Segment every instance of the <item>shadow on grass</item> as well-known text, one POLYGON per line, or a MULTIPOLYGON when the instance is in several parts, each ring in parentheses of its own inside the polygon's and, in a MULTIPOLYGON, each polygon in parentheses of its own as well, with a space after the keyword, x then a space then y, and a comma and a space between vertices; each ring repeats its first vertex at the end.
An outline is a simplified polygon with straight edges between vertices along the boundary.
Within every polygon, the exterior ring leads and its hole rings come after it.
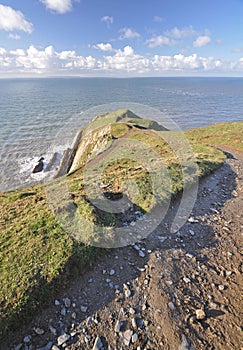
MULTIPOLYGON (((53 300, 70 288, 70 282, 80 289, 80 293, 85 292, 87 285, 87 280, 97 269, 98 262, 104 266, 116 266, 115 256, 119 256, 119 260, 125 267, 125 271, 117 269, 113 284, 119 283, 119 285, 130 282, 139 277, 141 273, 136 267, 145 265, 149 259, 149 254, 142 258, 138 257, 137 252, 129 247, 110 249, 105 249, 90 247, 84 247, 74 241, 72 255, 66 264, 61 274, 49 284, 38 275, 38 285, 33 289, 29 291, 29 302, 25 307, 15 310, 14 314, 10 315, 1 323, 6 343, 17 343, 21 341, 21 333, 23 336, 23 328, 16 332, 20 325, 27 324, 42 310, 53 304, 53 300)), ((180 195, 173 201, 164 220, 150 235, 146 241, 146 248, 151 250, 152 253, 159 248, 162 255, 168 249, 182 249, 189 253, 196 255, 205 247, 211 249, 218 242, 212 227, 201 220, 203 217, 207 218, 207 211, 209 210, 210 198, 211 193, 216 190, 214 187, 218 177, 225 179, 227 185, 224 189, 224 196, 221 196, 220 187, 214 196, 215 202, 221 202, 217 210, 220 210, 226 201, 233 197, 232 192, 236 187, 236 175, 232 170, 229 165, 225 164, 222 167, 200 181, 198 196, 199 206, 196 202, 196 211, 194 215, 201 217, 200 222, 192 223, 186 223, 179 233, 174 234, 170 233, 169 228, 180 204, 180 195), (198 235, 192 237, 186 233, 191 229, 198 232, 198 235), (158 241, 158 235, 168 238, 163 243, 158 241), (210 188, 207 185, 211 183, 210 188)), ((87 316, 96 314, 105 305, 111 302, 115 297, 114 289, 110 288, 103 290, 100 285, 102 276, 94 283, 89 286, 89 295, 93 295, 93 303, 89 303, 89 310, 87 314, 79 317, 78 322, 82 322, 87 316)), ((173 264, 174 274, 175 278, 180 275, 181 269, 179 260, 174 259, 173 264)), ((215 317, 220 315, 212 312, 210 317, 215 317)), ((201 298, 193 295, 193 298, 198 298, 198 302, 201 298)), ((112 197, 108 192, 106 198, 112 197)), ((183 293, 191 293, 189 289, 183 293)), ((206 255, 203 262, 207 262, 206 255)), ((119 193, 118 197, 122 197, 119 193)))

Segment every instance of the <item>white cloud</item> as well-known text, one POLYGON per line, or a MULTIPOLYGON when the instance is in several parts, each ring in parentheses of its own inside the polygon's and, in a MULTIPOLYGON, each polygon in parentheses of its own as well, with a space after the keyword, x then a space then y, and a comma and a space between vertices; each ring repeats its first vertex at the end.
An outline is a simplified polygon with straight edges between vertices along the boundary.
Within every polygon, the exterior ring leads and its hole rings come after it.
POLYGON ((201 35, 203 36, 199 36, 193 43, 193 46, 196 47, 202 47, 208 45, 211 41, 211 40, 210 36, 206 35, 201 35))
POLYGON ((140 34, 139 33, 135 31, 130 28, 125 27, 121 29, 120 30, 119 32, 123 34, 118 38, 121 40, 128 39, 139 38, 140 36, 140 34))
POLYGON ((80 0, 40 0, 46 7, 48 9, 57 13, 62 14, 63 14, 72 10, 72 5, 74 1, 78 2, 80 0))
POLYGON ((165 45, 167 45, 171 46, 175 44, 174 40, 171 39, 165 36, 161 35, 160 36, 152 37, 152 38, 147 40, 146 42, 149 48, 153 48, 165 45))
POLYGON ((108 28, 112 25, 114 21, 113 17, 109 16, 104 16, 101 18, 101 22, 104 22, 107 26, 108 28))
POLYGON ((9 38, 15 40, 19 40, 21 38, 20 35, 11 33, 8 35, 9 38))
POLYGON ((0 29, 2 29, 6 31, 20 30, 25 32, 30 33, 33 31, 33 25, 25 19, 24 15, 21 11, 17 11, 12 8, 11 7, 0 4, 0 29))
POLYGON ((112 75, 135 75, 160 76, 166 74, 183 74, 188 75, 199 74, 201 75, 205 73, 209 74, 232 73, 237 72, 243 75, 243 58, 232 62, 224 61, 210 57, 201 57, 196 54, 186 56, 182 54, 177 54, 172 56, 154 55, 149 57, 141 55, 135 52, 131 46, 126 46, 122 49, 118 49, 112 54, 104 56, 101 60, 91 56, 80 56, 74 50, 57 52, 52 45, 42 49, 39 49, 32 45, 27 50, 21 49, 12 50, 8 51, 4 48, 0 48, 0 76, 25 76, 29 74, 36 75, 36 74, 47 75, 80 75, 80 74, 101 76, 112 75))
POLYGON ((181 54, 178 54, 173 56, 163 56, 155 55, 152 61, 153 67, 157 70, 182 71, 186 72, 201 71, 203 72, 211 70, 213 71, 216 70, 222 66, 222 61, 211 57, 199 57, 196 53, 189 56, 185 56, 181 54))
POLYGON ((163 35, 155 36, 147 40, 146 43, 148 47, 153 48, 161 46, 166 45, 172 46, 178 44, 180 39, 192 36, 196 34, 196 32, 191 25, 187 27, 180 28, 176 27, 175 27, 170 30, 165 31, 164 30, 163 35))
POLYGON ((131 46, 127 46, 122 50, 117 50, 116 54, 112 56, 108 56, 104 57, 104 61, 100 62, 100 68, 105 71, 118 72, 116 71, 131 73, 131 72, 138 73, 143 73, 147 71, 149 67, 149 59, 145 58, 142 56, 135 53, 133 48, 131 46))
POLYGON ((184 27, 180 29, 176 27, 175 26, 172 30, 168 31, 165 32, 165 35, 171 37, 175 39, 180 39, 186 37, 192 36, 196 34, 196 31, 192 28, 194 27, 190 26, 188 27, 184 27))
POLYGON ((154 22, 158 22, 159 23, 163 21, 163 19, 159 16, 154 16, 153 19, 154 22))
POLYGON ((103 44, 105 43, 101 43, 91 46, 96 49, 98 49, 102 51, 114 51, 114 50, 111 44, 109 43, 103 44))
POLYGON ((243 51, 243 46, 242 46, 240 47, 239 47, 233 50, 234 53, 242 53, 243 51))

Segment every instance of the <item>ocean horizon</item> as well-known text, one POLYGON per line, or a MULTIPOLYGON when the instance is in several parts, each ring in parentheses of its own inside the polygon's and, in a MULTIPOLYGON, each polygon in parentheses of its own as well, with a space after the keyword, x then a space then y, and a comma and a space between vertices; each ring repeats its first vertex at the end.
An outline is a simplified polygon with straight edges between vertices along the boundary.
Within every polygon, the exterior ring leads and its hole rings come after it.
POLYGON ((60 158, 65 150, 70 147, 77 131, 97 115, 106 111, 106 107, 111 110, 117 105, 126 109, 131 109, 135 106, 140 104, 140 110, 147 118, 155 120, 163 124, 165 118, 172 120, 182 130, 204 126, 220 122, 229 122, 242 120, 243 102, 243 78, 231 77, 177 77, 125 78, 52 77, 48 78, 18 78, 0 79, 0 121, 1 125, 0 142, 0 192, 21 187, 26 187, 53 176, 53 172, 45 172, 37 174, 32 174, 32 170, 39 158, 43 156, 47 163, 56 152, 60 158), (147 115, 142 104, 158 111, 152 115, 147 115))

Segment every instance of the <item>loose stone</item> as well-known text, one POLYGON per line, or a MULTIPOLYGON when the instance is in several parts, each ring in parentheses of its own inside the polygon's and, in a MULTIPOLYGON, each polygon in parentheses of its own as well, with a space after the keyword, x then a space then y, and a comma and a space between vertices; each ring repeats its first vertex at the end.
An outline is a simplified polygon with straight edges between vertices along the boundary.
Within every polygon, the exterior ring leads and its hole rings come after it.
POLYGON ((51 349, 52 350, 59 350, 59 347, 55 345, 53 345, 51 349))
POLYGON ((66 333, 62 334, 64 335, 59 336, 57 340, 58 344, 58 346, 63 344, 69 340, 70 339, 70 335, 66 333))
POLYGON ((199 320, 201 320, 205 318, 206 316, 205 312, 203 312, 205 311, 201 309, 197 309, 196 312, 196 318, 199 320))
POLYGON ((190 283, 191 281, 189 278, 185 277, 183 277, 184 282, 186 283, 190 283))
POLYGON ((80 310, 81 308, 81 312, 86 313, 88 308, 89 307, 83 306, 81 306, 80 310))
POLYGON ((133 315, 134 314, 137 312, 131 307, 129 309, 129 313, 133 315))
POLYGON ((71 305, 71 300, 69 298, 65 298, 64 300, 64 304, 66 308, 69 308, 71 305))
POLYGON ((221 292, 222 291, 225 289, 224 285, 219 285, 218 288, 221 292))
POLYGON ((179 348, 179 350, 189 350, 190 348, 190 346, 185 335, 183 333, 182 336, 182 342, 179 348))
POLYGON ((44 330, 40 328, 36 327, 38 328, 34 328, 35 333, 38 335, 43 335, 44 334, 44 330))
POLYGON ((138 245, 134 244, 133 247, 136 251, 140 251, 140 247, 138 245))
POLYGON ((129 288, 126 284, 123 284, 124 291, 126 299, 127 297, 128 299, 131 295, 132 294, 129 288))
POLYGON ((92 350, 102 350, 103 348, 103 344, 101 339, 98 335, 95 340, 95 342, 92 350))
POLYGON ((169 302, 168 305, 171 311, 173 311, 175 308, 174 304, 172 303, 174 302, 169 302))
POLYGON ((64 316, 66 315, 66 308, 64 306, 61 311, 61 315, 64 316))
POLYGON ((119 320, 118 320, 115 325, 115 329, 114 329, 116 333, 119 333, 123 324, 123 322, 119 320))
POLYGON ((129 346, 133 332, 130 330, 126 330, 124 333, 124 342, 125 346, 129 346))
POLYGON ((26 336, 25 336, 23 340, 25 344, 26 343, 30 343, 31 341, 31 337, 32 336, 28 335, 26 336))
POLYGON ((132 343, 136 343, 136 342, 138 339, 138 335, 136 333, 132 335, 132 343))
POLYGON ((132 323, 132 327, 136 329, 137 327, 136 318, 132 318, 131 323, 132 323))
POLYGON ((50 332, 54 335, 57 335, 57 331, 56 328, 54 328, 51 324, 49 327, 50 332))
POLYGON ((195 223, 200 222, 198 220, 193 217, 189 217, 188 222, 193 223, 195 223))

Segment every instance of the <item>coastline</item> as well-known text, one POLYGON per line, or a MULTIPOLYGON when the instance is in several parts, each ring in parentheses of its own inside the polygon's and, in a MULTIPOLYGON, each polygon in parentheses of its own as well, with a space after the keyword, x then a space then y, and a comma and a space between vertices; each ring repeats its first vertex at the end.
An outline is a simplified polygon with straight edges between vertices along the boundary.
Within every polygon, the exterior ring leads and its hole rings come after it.
MULTIPOLYGON (((115 252, 120 266, 126 265, 126 272, 133 266, 141 272, 145 272, 147 268, 141 267, 140 263, 149 262, 157 248, 165 249, 166 264, 171 261, 166 251, 175 250, 180 256, 181 250, 190 258, 205 249, 214 255, 214 248, 219 240, 214 228, 214 220, 222 222, 221 209, 234 194, 236 186, 236 177, 239 173, 243 154, 239 152, 236 174, 228 165, 234 166, 234 157, 219 151, 226 142, 230 147, 241 148, 242 123, 222 123, 203 128, 189 130, 185 133, 192 146, 202 183, 208 183, 209 187, 200 187, 198 195, 192 215, 181 229, 175 233, 171 233, 169 221, 165 218, 159 226, 145 239, 147 231, 136 236, 136 231, 132 231, 137 219, 141 229, 147 229, 147 212, 151 210, 151 199, 150 193, 151 189, 147 174, 137 163, 118 156, 119 162, 112 162, 108 172, 102 182, 97 182, 104 196, 113 195, 114 200, 123 193, 125 199, 128 193, 122 192, 118 180, 122 184, 125 168, 128 179, 134 180, 134 176, 141 189, 140 202, 131 200, 128 210, 117 215, 96 210, 89 198, 93 198, 91 192, 85 193, 82 168, 86 164, 97 167, 96 160, 102 161, 119 142, 131 139, 146 142, 150 148, 155 148, 167 164, 173 184, 173 198, 177 195, 166 215, 172 219, 180 202, 180 192, 183 188, 183 179, 180 174, 179 161, 165 142, 162 135, 175 138, 175 134, 168 131, 158 131, 149 128, 150 121, 140 119, 131 112, 122 110, 110 115, 105 115, 105 119, 96 119, 87 129, 78 131, 73 142, 73 150, 78 147, 76 161, 79 166, 66 177, 68 192, 62 193, 62 180, 53 180, 53 185, 57 185, 53 198, 57 206, 53 208, 43 184, 26 189, 1 193, 0 209, 0 222, 2 227, 3 271, 1 278, 3 284, 2 297, 8 303, 3 303, 2 314, 6 321, 1 324, 2 330, 10 331, 14 323, 18 324, 19 316, 27 321, 31 317, 40 317, 39 307, 43 308, 60 293, 66 293, 72 285, 71 280, 75 283, 83 276, 88 276, 92 265, 94 275, 99 274, 96 268, 98 261, 106 261, 115 252), (130 238, 125 233, 134 232, 135 241, 127 247, 112 249, 101 249, 109 240, 105 240, 116 226, 124 226, 121 242, 130 238), (90 223, 96 224, 109 231, 99 231, 101 236, 96 235, 92 225, 81 225, 82 241, 76 241, 77 236, 70 235, 70 218, 74 222, 75 235, 77 231, 76 219, 80 219, 79 213, 83 213, 90 223), (21 307, 20 311, 14 307, 16 303, 15 288, 22 293, 17 301, 21 307), (109 129, 104 122, 107 117, 112 117, 109 129), (196 207, 204 218, 193 216, 196 207), (207 218, 208 212, 216 215, 216 219, 207 218), (38 303, 26 303, 26 297, 38 303), (100 242, 97 249, 92 242, 100 242), (123 258, 131 255, 131 260, 123 258), (18 267, 18 277, 14 266, 18 267), (80 143, 81 134, 85 136, 80 143), (216 144, 218 149, 209 145, 216 144), (198 233, 193 229, 198 227, 198 233), (226 156, 230 157, 224 162, 226 156)), ((124 296, 133 294, 129 287, 125 287, 123 279, 130 275, 123 275, 123 268, 118 272, 114 267, 109 268, 110 272, 102 274, 96 283, 105 282, 100 296, 104 303, 103 294, 124 296), (116 285, 109 276, 120 279, 116 285)), ((63 332, 58 325, 61 317, 70 322, 71 302, 64 303, 61 310, 55 312, 58 320, 55 326, 57 336, 63 332)), ((80 305, 72 311, 81 319, 90 307, 89 299, 79 300, 74 296, 74 304, 80 305)), ((45 339, 36 337, 35 325, 31 327, 31 344, 40 346, 38 340, 45 339)), ((93 282, 83 284, 85 296, 92 287, 93 282)), ((49 331, 44 324, 40 324, 47 338, 49 331)), ((49 342, 59 342, 53 333, 49 342)), ((185 276, 181 279, 187 284, 191 278, 185 276)), ((133 281, 134 272, 133 267, 129 279, 133 281)), ((220 230, 224 230, 228 225, 225 221, 220 230)), ((182 144, 177 136, 177 147, 182 144)), ((68 337, 73 344, 77 341, 68 337)), ((95 183, 92 175, 90 180, 95 183)), ((134 196, 131 191, 128 196, 134 196)), ((186 166, 191 167, 190 161, 186 166)), ((190 182, 192 173, 190 169, 190 182)), ((98 291, 98 285, 94 285, 98 291)))

